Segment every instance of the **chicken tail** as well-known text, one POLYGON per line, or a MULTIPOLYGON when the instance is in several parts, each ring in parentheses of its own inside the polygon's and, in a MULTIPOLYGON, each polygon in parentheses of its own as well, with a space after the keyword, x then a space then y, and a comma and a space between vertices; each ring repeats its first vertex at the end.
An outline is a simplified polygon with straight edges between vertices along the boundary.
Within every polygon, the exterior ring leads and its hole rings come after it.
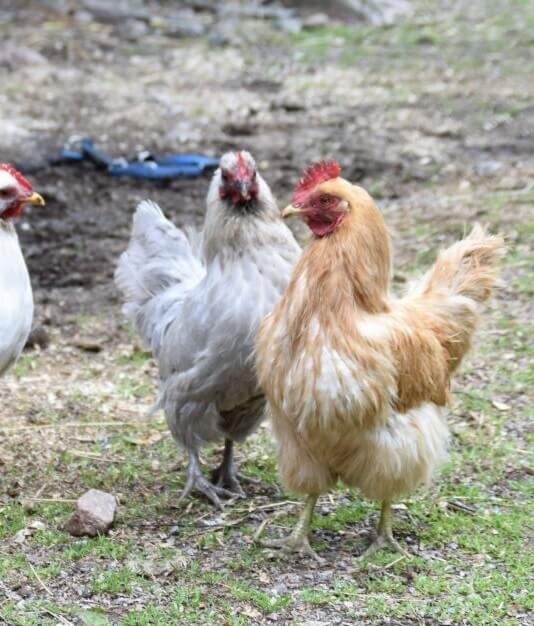
POLYGON ((483 227, 476 225, 467 237, 440 253, 436 262, 404 301, 408 313, 415 314, 421 319, 426 319, 426 326, 432 329, 447 355, 449 373, 455 370, 470 347, 473 334, 478 320, 477 305, 487 300, 498 281, 499 272, 498 263, 505 251, 503 236, 488 235, 483 227))
POLYGON ((462 240, 454 244, 440 254, 435 264, 423 279, 421 286, 422 295, 434 294, 463 296, 469 298, 478 303, 483 302, 488 299, 498 280, 498 262, 505 252, 503 236, 488 235, 482 226, 476 224, 469 235, 462 240))
POLYGON ((124 313, 135 325, 147 344, 157 356, 159 350, 163 334, 175 312, 174 307, 179 306, 185 294, 201 280, 206 273, 196 235, 184 233, 165 218, 158 205, 150 201, 143 201, 138 206, 134 215, 131 237, 128 247, 121 256, 115 274, 115 282, 124 297, 124 313))

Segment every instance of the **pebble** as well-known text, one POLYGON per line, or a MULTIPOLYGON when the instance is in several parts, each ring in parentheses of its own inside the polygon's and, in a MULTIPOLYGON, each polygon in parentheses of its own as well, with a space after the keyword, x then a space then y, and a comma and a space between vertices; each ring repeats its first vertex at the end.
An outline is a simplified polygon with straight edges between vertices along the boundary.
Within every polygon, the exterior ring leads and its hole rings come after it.
POLYGON ((65 524, 63 528, 73 536, 89 536, 93 537, 98 535, 107 533, 113 524, 117 506, 115 497, 111 494, 99 490, 91 489, 78 499, 75 512, 65 524))

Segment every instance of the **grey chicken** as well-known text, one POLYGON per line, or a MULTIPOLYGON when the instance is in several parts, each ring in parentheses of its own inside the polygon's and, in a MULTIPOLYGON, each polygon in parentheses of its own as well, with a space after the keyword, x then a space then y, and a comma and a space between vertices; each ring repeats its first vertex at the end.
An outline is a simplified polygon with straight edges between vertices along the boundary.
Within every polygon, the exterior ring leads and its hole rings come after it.
POLYGON ((220 508, 220 497, 241 493, 233 458, 233 444, 246 438, 263 419, 265 402, 257 383, 252 354, 255 337, 260 322, 272 309, 287 285, 293 267, 300 255, 300 248, 289 229, 283 224, 278 207, 268 186, 257 170, 254 159, 247 151, 225 153, 212 179, 207 198, 207 210, 202 232, 182 231, 169 222, 155 203, 144 201, 136 209, 129 246, 120 259, 114 278, 126 301, 124 309, 152 351, 159 365, 160 387, 156 408, 163 408, 173 437, 188 453, 187 479, 179 503, 196 488, 220 508), (198 449, 206 443, 225 438, 223 461, 213 473, 211 482, 201 474, 198 449))

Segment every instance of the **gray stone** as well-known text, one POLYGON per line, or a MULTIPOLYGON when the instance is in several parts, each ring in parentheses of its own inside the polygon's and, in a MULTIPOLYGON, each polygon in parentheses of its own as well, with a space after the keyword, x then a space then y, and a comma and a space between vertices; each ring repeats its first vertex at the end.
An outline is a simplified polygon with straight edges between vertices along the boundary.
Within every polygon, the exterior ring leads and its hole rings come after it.
POLYGON ((339 3, 343 5, 361 19, 375 25, 390 25, 396 22, 401 18, 409 16, 413 13, 414 6, 410 0, 340 0, 339 3))
POLYGON ((479 161, 475 166, 475 173, 480 176, 486 177, 490 177, 494 176, 497 172, 503 168, 503 163, 498 161, 491 160, 479 161))
POLYGON ((162 31, 166 36, 177 37, 197 37, 202 36, 205 32, 205 28, 203 24, 189 17, 181 16, 174 16, 166 20, 163 24, 162 31))
POLYGON ((111 23, 119 23, 125 19, 131 18, 149 21, 150 17, 149 13, 144 7, 142 2, 138 0, 116 0, 114 3, 107 0, 82 0, 83 8, 91 13, 99 21, 111 23))
POLYGON ((115 497, 111 494, 99 490, 91 489, 78 499, 75 512, 65 524, 63 528, 73 536, 88 536, 93 537, 98 535, 107 533, 113 524, 117 506, 115 497))
POLYGON ((303 28, 308 29, 312 29, 319 28, 327 26, 330 22, 329 16, 325 13, 317 12, 319 13, 314 13, 305 18, 302 23, 303 28))
POLYGON ((148 32, 148 26, 144 21, 137 19, 129 18, 119 23, 116 28, 116 31, 120 38, 130 41, 136 41, 144 37, 148 32))

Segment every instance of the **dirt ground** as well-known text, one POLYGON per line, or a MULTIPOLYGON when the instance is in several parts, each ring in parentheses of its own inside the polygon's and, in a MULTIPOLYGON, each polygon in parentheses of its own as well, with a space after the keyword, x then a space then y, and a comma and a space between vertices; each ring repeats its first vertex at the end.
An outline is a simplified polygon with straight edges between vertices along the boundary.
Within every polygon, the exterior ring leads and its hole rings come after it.
MULTIPOLYGON (((140 2, 152 19, 94 16, 83 1, 5 1, 0 8, 0 160, 19 165, 48 203, 21 218, 17 228, 31 275, 36 304, 35 324, 47 338, 45 347, 31 346, 0 386, 0 624, 164 625, 169 624, 443 624, 528 624, 532 618, 531 559, 526 548, 532 485, 528 481, 529 420, 532 415, 532 218, 534 167, 533 8, 523 0, 412 2, 413 12, 388 25, 340 22, 336 13, 314 25, 310 10, 296 14, 306 28, 244 12, 236 16, 214 11, 215 2, 140 2), (265 427, 238 451, 244 474, 262 479, 247 488, 251 498, 230 503, 221 515, 194 497, 182 510, 174 505, 183 481, 184 458, 170 439, 162 417, 144 418, 155 396, 156 368, 123 318, 112 278, 118 254, 125 248, 135 203, 150 196, 179 225, 201 223, 209 176, 160 184, 111 177, 91 164, 51 164, 58 150, 71 136, 88 136, 112 156, 132 156, 144 148, 156 154, 195 152, 216 156, 229 149, 250 149, 281 203, 285 202, 304 165, 319 158, 337 158, 345 177, 366 187, 376 198, 395 237, 395 289, 430 265, 438 249, 457 239, 475 220, 505 234, 509 248, 503 269, 503 287, 487 307, 474 351, 457 378, 451 416, 451 459, 431 488, 397 504, 397 536, 414 554, 409 560, 387 552, 363 564, 354 559, 368 544, 377 506, 342 488, 320 500, 312 539, 327 565, 283 557, 253 544, 254 531, 269 517, 267 534, 278 535, 292 525, 299 502, 278 488, 273 446, 265 427), (75 540, 60 529, 78 496, 91 486, 113 492, 120 501, 118 521, 108 537, 75 540), (186 37, 165 30, 177 10, 193 31, 186 37)), ((221 452, 217 445, 203 455, 207 465, 213 465, 221 452)))

